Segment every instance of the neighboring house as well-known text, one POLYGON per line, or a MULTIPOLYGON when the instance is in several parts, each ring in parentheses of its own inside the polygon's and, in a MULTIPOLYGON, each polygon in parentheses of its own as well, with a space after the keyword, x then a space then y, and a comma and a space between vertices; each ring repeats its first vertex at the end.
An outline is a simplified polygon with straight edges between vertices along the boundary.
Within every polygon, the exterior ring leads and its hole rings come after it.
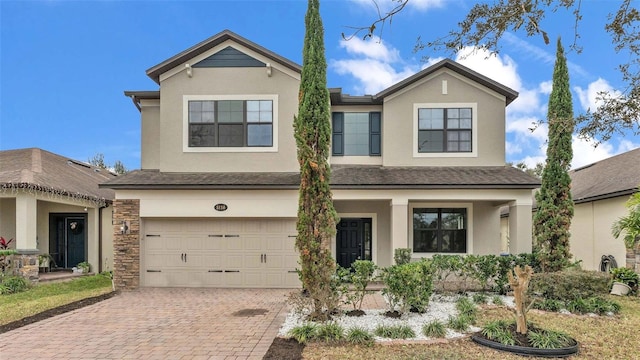
MULTIPOLYGON (((114 239, 116 286, 123 289, 144 286, 299 287, 295 243, 299 180, 292 118, 297 113, 301 66, 229 31, 224 31, 147 70, 147 75, 159 85, 160 91, 125 91, 141 113, 142 145, 142 168, 100 186, 116 189, 114 239)), ((330 89, 332 121, 331 183, 335 208, 341 218, 331 250, 339 265, 348 266, 356 259, 370 259, 382 267, 393 264, 394 248, 412 248, 414 259, 439 254, 500 254, 500 206, 511 208, 511 251, 517 253, 531 251, 531 195, 539 180, 505 164, 505 107, 519 95, 515 91, 450 60, 444 60, 374 95, 354 96, 343 94, 339 88, 330 89)))
POLYGON ((24 149, 0 151, 0 235, 7 239, 14 238, 12 245, 18 252, 15 264, 21 274, 33 279, 38 277, 38 254, 50 254, 55 262, 55 266, 60 269, 70 269, 85 260, 90 263, 94 272, 113 268, 113 232, 111 224, 112 220, 114 191, 110 189, 99 189, 98 184, 117 177, 108 171, 37 148, 24 149))
MULTIPOLYGON (((627 214, 626 202, 633 193, 637 191, 640 181, 640 148, 638 148, 570 171, 572 197, 574 201, 574 216, 572 220, 570 231, 571 235, 570 249, 574 260, 581 260, 581 267, 586 270, 601 270, 602 256, 613 255, 619 267, 627 265, 631 266, 636 263, 635 255, 631 253, 627 254, 622 238, 616 240, 610 232, 614 221, 627 214)), ((507 244, 509 233, 509 210, 503 207, 501 223, 503 243, 503 250, 508 251, 507 244)))
POLYGON ((631 251, 630 256, 626 261, 627 253, 622 238, 616 239, 612 236, 611 231, 612 224, 621 217, 626 215, 628 211, 625 205, 631 194, 637 191, 640 181, 640 148, 570 171, 572 182, 572 196, 575 203, 574 212, 571 228, 571 251, 576 260, 582 260, 583 269, 598 270, 603 255, 613 255, 619 267, 635 265, 636 259, 631 251))

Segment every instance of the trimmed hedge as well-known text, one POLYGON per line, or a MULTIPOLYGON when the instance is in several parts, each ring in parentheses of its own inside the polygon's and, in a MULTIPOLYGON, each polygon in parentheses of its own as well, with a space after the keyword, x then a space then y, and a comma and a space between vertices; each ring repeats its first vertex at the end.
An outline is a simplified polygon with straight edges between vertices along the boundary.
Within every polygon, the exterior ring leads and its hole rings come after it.
POLYGON ((541 273, 534 273, 530 283, 530 292, 547 299, 551 299, 565 301, 571 301, 577 299, 584 299, 604 295, 608 293, 611 287, 612 279, 610 274, 602 272, 579 270, 566 270, 561 272, 541 273))

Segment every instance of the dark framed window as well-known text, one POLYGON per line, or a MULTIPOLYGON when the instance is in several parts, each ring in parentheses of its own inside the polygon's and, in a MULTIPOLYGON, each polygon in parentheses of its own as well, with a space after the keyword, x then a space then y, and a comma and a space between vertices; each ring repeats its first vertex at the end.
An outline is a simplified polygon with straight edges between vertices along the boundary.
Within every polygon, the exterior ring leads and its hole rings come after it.
POLYGON ((472 108, 418 108, 418 153, 453 152, 472 152, 472 108))
POLYGON ((269 147, 273 145, 273 100, 199 100, 197 101, 188 101, 189 143, 189 147, 269 147))
POLYGON ((466 253, 467 245, 467 208, 413 208, 413 251, 435 253, 439 252, 448 253, 466 253))
POLYGON ((381 156, 381 112, 354 112, 350 113, 334 112, 332 115, 332 155, 337 156, 381 156))

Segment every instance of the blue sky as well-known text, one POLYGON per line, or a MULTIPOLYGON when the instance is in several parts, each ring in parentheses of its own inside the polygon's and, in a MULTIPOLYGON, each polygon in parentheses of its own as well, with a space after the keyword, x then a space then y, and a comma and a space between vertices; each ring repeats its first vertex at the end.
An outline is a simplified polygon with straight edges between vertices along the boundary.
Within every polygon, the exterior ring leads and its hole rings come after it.
MULTIPOLYGON (((129 99, 123 95, 123 90, 157 90, 157 86, 145 73, 146 69, 227 28, 297 63, 301 63, 306 0, 220 1, 0 1, 0 150, 37 147, 85 162, 96 153, 103 153, 108 164, 120 159, 129 169, 140 168, 140 114, 129 99)), ((413 53, 417 36, 428 39, 443 35, 460 21, 474 2, 463 0, 411 0, 409 6, 384 28, 381 39, 344 41, 340 33, 349 31, 347 26, 367 26, 376 14, 370 0, 330 0, 320 2, 324 24, 329 87, 342 87, 344 92, 352 95, 373 94, 445 57, 449 57, 520 92, 520 97, 507 108, 507 162, 524 161, 531 166, 545 159, 546 126, 542 126, 532 133, 531 123, 545 117, 555 54, 555 39, 561 35, 567 51, 573 39, 573 19, 561 10, 541 25, 551 36, 551 45, 545 45, 540 37, 527 38, 522 34, 506 34, 500 55, 492 57, 465 49, 465 56, 428 52, 413 53), (429 63, 422 59, 427 54, 429 63)), ((615 91, 623 87, 616 67, 625 57, 613 51, 610 38, 603 30, 608 15, 619 3, 608 0, 583 0, 584 15, 580 28, 583 53, 567 52, 576 115, 596 106, 595 95, 599 90, 615 91)), ((640 146, 640 136, 617 137, 595 148, 587 142, 574 138, 574 167, 584 165, 640 146)), ((389 6, 389 0, 379 0, 381 7, 389 6)))

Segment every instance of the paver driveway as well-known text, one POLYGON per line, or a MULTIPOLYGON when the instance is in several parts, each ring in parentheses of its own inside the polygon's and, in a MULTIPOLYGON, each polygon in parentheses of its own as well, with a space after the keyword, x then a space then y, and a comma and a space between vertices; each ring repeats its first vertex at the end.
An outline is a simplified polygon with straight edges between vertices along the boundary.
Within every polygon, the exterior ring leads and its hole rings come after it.
POLYGON ((3 334, 0 343, 0 359, 210 359, 261 359, 267 351, 286 315, 287 309, 286 302, 287 294, 292 290, 272 289, 204 289, 182 288, 144 288, 131 292, 125 292, 102 302, 14 330, 3 334))

